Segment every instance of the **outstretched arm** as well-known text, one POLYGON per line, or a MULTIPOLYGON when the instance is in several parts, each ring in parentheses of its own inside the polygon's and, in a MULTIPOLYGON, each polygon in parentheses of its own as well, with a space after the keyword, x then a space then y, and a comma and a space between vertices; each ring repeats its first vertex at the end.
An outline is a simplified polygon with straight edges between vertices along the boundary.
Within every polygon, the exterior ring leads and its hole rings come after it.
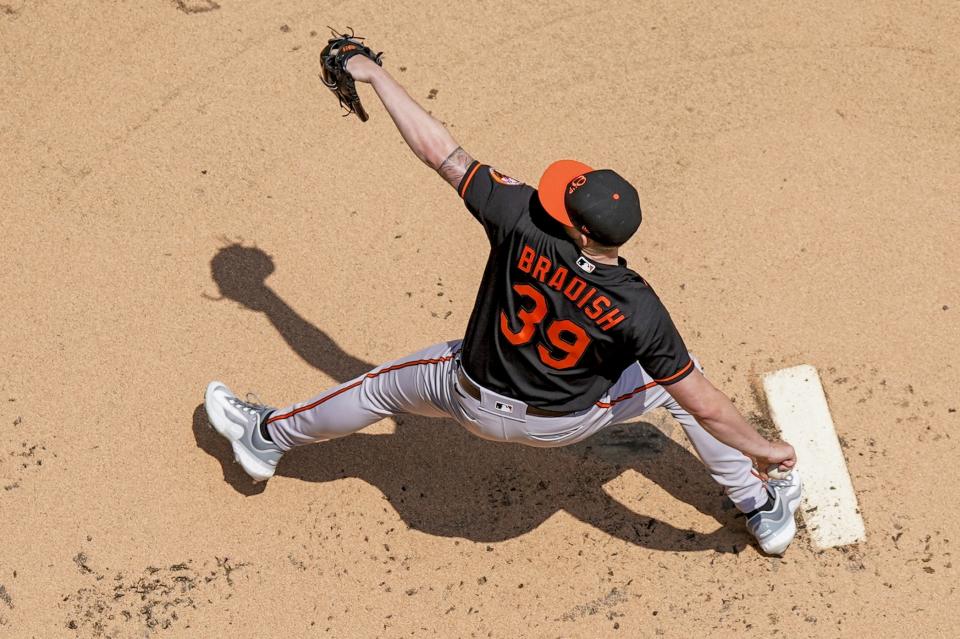
POLYGON ((456 190, 473 158, 460 147, 444 126, 423 109, 385 69, 363 56, 356 55, 348 60, 346 70, 357 81, 371 84, 393 120, 407 144, 420 160, 435 170, 456 190))
POLYGON ((746 421, 726 395, 715 387, 697 369, 680 381, 665 387, 674 399, 688 412, 695 417, 702 427, 719 441, 740 451, 745 455, 754 459, 757 465, 758 473, 765 479, 769 467, 776 464, 782 472, 788 470, 796 464, 796 455, 792 446, 784 441, 768 441, 763 437, 746 421))

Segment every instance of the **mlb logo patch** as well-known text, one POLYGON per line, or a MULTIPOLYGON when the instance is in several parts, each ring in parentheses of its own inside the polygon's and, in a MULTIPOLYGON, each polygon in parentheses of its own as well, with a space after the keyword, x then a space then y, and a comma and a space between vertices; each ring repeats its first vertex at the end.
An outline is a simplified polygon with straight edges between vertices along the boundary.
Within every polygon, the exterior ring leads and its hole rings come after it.
POLYGON ((496 402, 495 407, 498 411, 506 413, 513 413, 513 405, 501 402, 496 402))
POLYGON ((580 256, 576 262, 577 266, 582 270, 588 273, 591 273, 595 270, 596 266, 584 257, 580 256))

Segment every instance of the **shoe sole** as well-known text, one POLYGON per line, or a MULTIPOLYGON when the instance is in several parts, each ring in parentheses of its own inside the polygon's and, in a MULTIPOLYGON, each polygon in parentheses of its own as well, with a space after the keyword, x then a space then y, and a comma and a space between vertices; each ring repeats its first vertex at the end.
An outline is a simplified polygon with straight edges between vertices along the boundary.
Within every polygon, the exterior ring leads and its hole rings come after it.
POLYGON ((802 481, 798 473, 797 475, 798 485, 797 487, 796 496, 786 502, 786 504, 791 516, 788 524, 784 529, 773 536, 767 539, 761 544, 761 548, 765 553, 775 555, 782 555, 786 550, 795 537, 797 528, 794 515, 799 506, 802 496, 802 481))
POLYGON ((242 442, 244 432, 243 427, 229 419, 224 410, 224 402, 217 398, 217 392, 234 396, 229 388, 221 382, 213 381, 208 386, 205 392, 204 404, 209 422, 216 432, 229 441, 233 451, 235 461, 240 464, 244 471, 256 482, 266 481, 274 475, 275 469, 264 463, 248 451, 242 442))

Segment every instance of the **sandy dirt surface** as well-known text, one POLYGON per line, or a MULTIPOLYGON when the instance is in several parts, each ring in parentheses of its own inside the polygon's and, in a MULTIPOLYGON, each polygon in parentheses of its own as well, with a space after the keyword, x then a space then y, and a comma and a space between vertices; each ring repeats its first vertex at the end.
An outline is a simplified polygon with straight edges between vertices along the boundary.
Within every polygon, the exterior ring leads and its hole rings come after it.
POLYGON ((959 625, 956 487, 960 386, 960 7, 956 2, 738 3, 736 10, 692 2, 303 2, 264 0, 85 2, 5 0, 0 4, 0 309, 0 637, 471 637, 954 636, 959 625), (232 461, 228 446, 207 426, 201 402, 206 382, 217 378, 275 405, 300 400, 383 361, 462 335, 485 258, 486 239, 447 185, 414 159, 369 90, 370 123, 343 118, 316 73, 327 26, 353 26, 387 54, 385 65, 476 157, 530 183, 554 158, 571 157, 617 170, 636 183, 645 209, 645 225, 624 251, 632 266, 653 283, 710 375, 760 427, 764 425, 759 375, 798 362, 815 365, 821 373, 866 523, 868 542, 843 550, 815 551, 803 530, 783 560, 761 555, 670 419, 656 414, 567 450, 536 450, 479 441, 448 420, 413 417, 382 422, 358 435, 290 453, 268 485, 253 486, 232 461))

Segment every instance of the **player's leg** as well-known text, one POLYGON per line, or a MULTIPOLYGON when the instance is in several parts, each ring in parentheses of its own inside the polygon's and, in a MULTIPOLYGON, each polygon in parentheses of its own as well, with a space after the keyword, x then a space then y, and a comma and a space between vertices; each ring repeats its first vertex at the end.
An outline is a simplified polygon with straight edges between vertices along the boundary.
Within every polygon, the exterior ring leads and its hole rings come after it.
POLYGON ((311 399, 279 410, 240 400, 222 382, 210 382, 205 397, 205 405, 209 420, 216 430, 231 442, 235 457, 247 473, 257 481, 270 479, 282 454, 293 447, 344 436, 358 431, 387 416, 408 413, 430 416, 442 416, 450 411, 451 367, 461 342, 456 341, 436 345, 397 361, 383 365, 350 381, 328 390, 311 399))
POLYGON ((762 481, 754 474, 752 461, 741 452, 719 441, 705 430, 694 417, 679 405, 668 393, 664 392, 667 397, 662 405, 681 425, 685 433, 714 480, 725 489, 727 495, 740 511, 748 513, 766 504, 768 500, 762 481))
MULTIPOLYGON (((727 494, 740 511, 748 513, 764 505, 768 498, 762 482, 753 472, 752 461, 739 451, 721 442, 708 433, 690 414, 677 403, 663 387, 657 384, 637 363, 626 370, 611 390, 609 404, 609 425, 626 422, 656 408, 666 408, 679 423, 698 455, 715 481, 724 488, 727 494)), ((698 369, 702 370, 698 362, 694 360, 698 369)))
MULTIPOLYGON (((613 413, 611 423, 619 423, 658 407, 666 408, 682 426, 685 433, 715 481, 722 486, 737 508, 747 514, 747 528, 753 534, 764 551, 771 554, 782 554, 794 538, 796 531, 794 513, 800 503, 801 481, 796 470, 783 480, 770 480, 766 485, 754 474, 751 460, 737 450, 722 443, 711 435, 661 387, 655 384, 638 364, 629 368, 618 383, 623 383, 614 399, 624 397, 622 401, 611 407, 613 413)), ((703 372, 699 362, 694 359, 697 369, 703 372)))
POLYGON ((352 434, 386 417, 405 413, 429 416, 444 416, 450 413, 449 371, 460 345, 460 340, 435 345, 401 359, 383 365, 350 381, 328 390, 311 399, 274 411, 267 420, 267 428, 272 439, 282 450, 352 434))

